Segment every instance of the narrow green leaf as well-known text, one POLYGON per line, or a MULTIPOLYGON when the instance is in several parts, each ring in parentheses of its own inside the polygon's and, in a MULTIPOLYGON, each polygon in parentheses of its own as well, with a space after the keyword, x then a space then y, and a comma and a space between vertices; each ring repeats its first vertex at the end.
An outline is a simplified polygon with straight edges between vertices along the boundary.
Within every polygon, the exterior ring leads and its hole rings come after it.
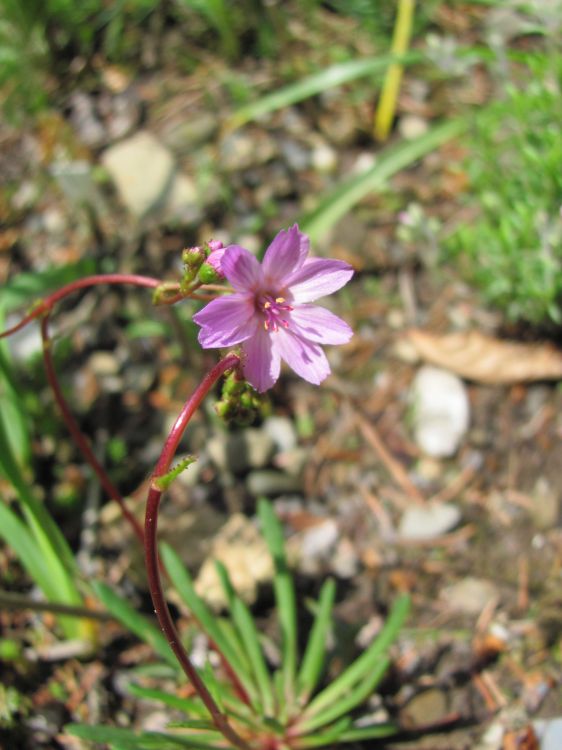
MULTIPOLYGON (((304 712, 306 718, 315 716, 327 707, 340 700, 342 696, 348 693, 360 681, 373 672, 381 661, 388 648, 397 636, 407 616, 410 606, 410 598, 406 595, 402 595, 397 599, 387 620, 381 632, 365 652, 354 661, 339 677, 319 694, 313 700, 304 712)), ((308 727, 308 720, 304 722, 308 727)))
POLYGON ((102 582, 94 582, 92 585, 97 596, 107 608, 123 625, 140 639, 149 644, 160 657, 177 670, 179 669, 176 659, 165 637, 158 627, 134 609, 131 604, 102 582))
POLYGON ((325 747, 330 745, 335 742, 338 742, 339 738, 352 724, 352 719, 349 717, 344 717, 321 732, 315 732, 312 735, 299 738, 297 747, 300 748, 325 747))
POLYGON ((388 179, 401 170, 409 166, 444 143, 461 134, 466 128, 466 123, 461 120, 452 120, 438 125, 415 140, 401 142, 382 151, 379 155, 375 164, 367 170, 348 179, 323 198, 315 210, 300 219, 299 224, 302 231, 308 234, 313 242, 317 242, 333 226, 361 200, 371 192, 385 188, 388 179))
POLYGON ((199 699, 183 698, 174 694, 154 688, 144 687, 134 683, 127 685, 127 692, 136 697, 160 702, 172 709, 182 711, 187 714, 203 717, 208 717, 208 711, 199 699))
POLYGON ((380 657, 377 663, 369 674, 365 677, 347 694, 339 697, 337 701, 332 703, 327 707, 316 713, 310 718, 299 724, 299 730, 303 733, 311 733, 329 724, 333 721, 348 713, 361 704, 370 696, 384 675, 388 668, 390 661, 388 657, 380 657))
POLYGON ((261 522, 263 534, 273 559, 275 571, 274 576, 274 588, 277 610, 281 627, 285 700, 290 704, 294 698, 297 655, 297 617, 295 593, 293 580, 289 570, 285 553, 283 530, 274 512, 272 505, 265 499, 260 499, 258 505, 258 514, 261 522))
POLYGON ((238 109, 227 121, 226 127, 232 129, 237 128, 264 115, 293 104, 323 92, 330 88, 347 83, 360 78, 384 72, 390 64, 398 62, 406 64, 418 61, 422 58, 419 53, 412 53, 403 56, 389 55, 348 61, 333 65, 319 72, 301 79, 238 109))
POLYGON ((370 739, 377 739, 387 737, 397 733, 399 728, 395 725, 390 723, 383 723, 369 727, 361 727, 344 732, 341 736, 334 741, 338 743, 359 742, 370 739))
POLYGON ((304 705, 316 686, 320 677, 326 656, 326 641, 331 623, 331 614, 335 598, 336 588, 334 580, 329 578, 324 584, 321 590, 314 622, 302 661, 297 681, 301 701, 304 705))
POLYGON ((227 596, 234 623, 244 647, 255 679, 259 690, 262 706, 262 712, 267 716, 272 716, 274 712, 274 701, 271 680, 269 672, 260 644, 260 637, 253 618, 248 608, 236 593, 229 578, 226 568, 220 562, 216 561, 217 572, 227 596))
POLYGON ((192 579, 178 555, 169 545, 163 544, 161 548, 162 559, 172 582, 178 593, 209 638, 235 671, 242 684, 252 699, 257 697, 255 686, 230 644, 223 631, 217 622, 217 618, 208 608, 195 591, 192 579))
POLYGON ((96 743, 108 743, 132 750, 174 750, 179 747, 196 749, 205 748, 205 750, 225 750, 225 743, 206 742, 201 733, 194 732, 192 737, 154 732, 147 732, 137 733, 132 730, 125 728, 101 726, 90 726, 75 724, 69 724, 64 727, 65 732, 73 736, 96 743))

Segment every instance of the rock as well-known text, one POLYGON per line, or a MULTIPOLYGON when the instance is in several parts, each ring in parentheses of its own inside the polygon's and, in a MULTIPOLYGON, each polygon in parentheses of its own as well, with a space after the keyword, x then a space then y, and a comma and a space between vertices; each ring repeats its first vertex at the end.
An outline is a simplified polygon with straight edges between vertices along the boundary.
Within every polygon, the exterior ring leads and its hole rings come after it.
POLYGON ((227 569, 234 588, 247 603, 254 603, 258 584, 270 580, 273 573, 273 563, 265 541, 256 526, 241 514, 234 514, 228 521, 214 539, 210 553, 204 562, 195 583, 196 592, 213 608, 219 609, 225 606, 226 599, 216 571, 215 560, 222 562, 227 569))
POLYGON ((317 172, 329 174, 336 170, 338 164, 337 151, 324 141, 318 141, 314 146, 312 153, 312 166, 317 172))
POLYGON ((359 559, 354 544, 347 538, 341 538, 338 543, 334 553, 330 561, 330 566, 336 576, 345 579, 351 578, 358 573, 359 559))
POLYGON ((199 199, 199 193, 195 181, 184 174, 177 174, 174 179, 170 188, 169 194, 166 207, 166 216, 172 220, 178 220, 185 224, 195 223, 199 221, 203 218, 203 214, 199 199))
POLYGON ((479 615, 485 606, 492 600, 498 598, 498 591, 495 585, 491 581, 469 577, 461 581, 445 588, 441 592, 440 596, 451 609, 471 615, 479 615))
POLYGON ((248 474, 246 481, 248 490, 254 497, 265 496, 269 497, 298 491, 302 488, 299 478, 273 470, 254 470, 248 474))
POLYGON ((469 426, 470 410, 467 392, 462 380, 448 371, 431 366, 423 366, 417 373, 411 388, 411 400, 413 404, 413 426, 415 439, 420 448, 429 456, 438 457, 448 457, 454 455, 469 426))
POLYGON ((413 140, 420 137, 426 133, 428 129, 428 124, 427 120, 415 115, 405 115, 400 118, 398 125, 399 133, 407 140, 413 140))
POLYGON ((226 136, 220 147, 220 163, 222 168, 227 171, 237 171, 265 163, 273 158, 277 152, 275 140, 263 131, 246 132, 242 131, 236 131, 226 136))
POLYGON ((429 725, 436 724, 446 716, 449 710, 446 695, 443 690, 436 688, 430 688, 415 695, 404 707, 399 714, 404 727, 410 729, 421 728, 429 725))
POLYGON ((71 94, 69 102, 70 106, 70 120, 80 140, 86 145, 92 148, 96 148, 105 144, 107 137, 105 126, 98 116, 95 107, 94 100, 87 94, 79 91, 71 94))
POLYGON ((460 510, 456 505, 441 503, 424 506, 412 506, 405 511, 399 523, 398 532, 399 537, 404 540, 423 540, 432 539, 446 533, 454 528, 460 522, 462 515, 460 510))
POLYGON ((259 429, 248 429, 231 433, 220 432, 214 435, 207 443, 207 451, 212 460, 219 469, 226 470, 239 474, 249 469, 260 469, 268 464, 274 450, 273 440, 263 431, 259 429))
POLYGON ((175 166, 172 154, 149 131, 140 131, 135 135, 108 148, 102 156, 102 162, 115 182, 121 198, 133 215, 140 218, 164 203, 173 183, 175 166))
POLYGON ((533 725, 540 741, 540 746, 541 750, 560 750, 562 747, 562 716, 550 719, 539 719, 534 721, 533 725))
POLYGON ((295 428, 291 419, 279 416, 271 416, 266 419, 262 426, 262 430, 271 440, 278 451, 289 451, 295 448, 297 444, 297 437, 295 428))
POLYGON ((75 205, 86 205, 91 207, 95 207, 98 211, 103 208, 103 200, 100 194, 97 186, 93 178, 92 167, 87 161, 79 160, 71 162, 55 162, 50 167, 50 171, 68 200, 75 205))
POLYGON ((194 148, 212 140, 216 133, 218 128, 218 119, 216 115, 206 112, 202 112, 193 116, 183 119, 179 122, 174 122, 168 129, 165 135, 165 140, 167 144, 176 151, 189 154, 194 148))
POLYGON ((310 150, 298 141, 287 138, 281 141, 280 145, 282 156, 289 167, 296 172, 301 172, 308 168, 310 164, 310 150))
POLYGON ((553 488, 545 477, 539 477, 536 482, 531 494, 533 504, 530 513, 534 523, 537 528, 544 531, 556 527, 559 521, 560 511, 560 503, 557 490, 553 488))

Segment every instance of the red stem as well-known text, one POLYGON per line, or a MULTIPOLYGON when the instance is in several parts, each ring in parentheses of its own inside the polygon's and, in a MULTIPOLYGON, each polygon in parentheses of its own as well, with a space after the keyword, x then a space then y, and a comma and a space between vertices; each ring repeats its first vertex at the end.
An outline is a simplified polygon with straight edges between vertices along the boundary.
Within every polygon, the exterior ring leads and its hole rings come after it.
POLYGON ((40 316, 50 312, 55 303, 78 290, 104 284, 130 284, 147 288, 157 288, 162 282, 155 278, 133 274, 100 274, 84 277, 66 285, 39 301, 33 309, 15 326, 0 333, 0 338, 6 337, 20 330, 33 320, 40 316))
POLYGON ((184 672, 208 710, 216 727, 231 744, 240 750, 249 750, 249 746, 234 730, 212 697, 191 661, 181 642, 166 602, 162 586, 157 545, 157 533, 158 511, 163 490, 159 488, 157 480, 168 473, 183 434, 192 416, 216 381, 227 371, 240 365, 240 358, 234 354, 229 354, 220 361, 209 371, 190 398, 184 405, 167 438, 152 476, 152 480, 147 502, 145 520, 145 560, 150 591, 156 616, 165 635, 184 672))
POLYGON ((56 373, 51 351, 51 341, 48 328, 49 313, 43 315, 41 322, 41 332, 43 347, 43 355, 47 378, 68 430, 85 459, 91 466, 105 491, 119 506, 124 516, 132 528, 140 543, 144 544, 144 534, 142 526, 132 513, 128 509, 119 491, 111 481, 104 469, 96 457, 88 441, 81 431, 63 395, 56 373))

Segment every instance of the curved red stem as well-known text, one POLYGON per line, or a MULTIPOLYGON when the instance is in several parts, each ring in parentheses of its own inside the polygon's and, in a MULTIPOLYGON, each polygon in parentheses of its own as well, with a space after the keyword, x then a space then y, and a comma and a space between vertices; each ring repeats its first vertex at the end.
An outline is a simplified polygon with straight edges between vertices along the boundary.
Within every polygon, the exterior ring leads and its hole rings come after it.
POLYGON ((227 371, 239 366, 240 358, 234 354, 229 354, 220 361, 209 371, 190 398, 184 405, 167 438, 153 474, 147 502, 145 518, 145 560, 149 586, 155 612, 161 627, 171 647, 183 670, 208 710, 216 727, 231 744, 240 750, 249 750, 248 745, 234 730, 214 700, 192 663, 182 644, 167 605, 162 586, 157 545, 157 533, 158 511, 163 491, 160 487, 157 480, 168 473, 183 434, 192 416, 216 381, 227 371))

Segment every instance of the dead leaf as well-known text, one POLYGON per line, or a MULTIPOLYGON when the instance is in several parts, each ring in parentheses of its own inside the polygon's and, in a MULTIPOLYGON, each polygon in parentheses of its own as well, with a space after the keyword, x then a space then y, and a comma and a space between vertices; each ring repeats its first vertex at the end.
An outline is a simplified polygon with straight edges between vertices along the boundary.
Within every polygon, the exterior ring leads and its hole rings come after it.
POLYGON ((442 367, 470 380, 488 384, 512 384, 525 381, 548 380, 557 380, 562 378, 562 352, 547 343, 525 344, 506 341, 487 336, 476 331, 439 335, 413 328, 407 335, 409 341, 415 348, 421 358, 435 365, 442 367))

